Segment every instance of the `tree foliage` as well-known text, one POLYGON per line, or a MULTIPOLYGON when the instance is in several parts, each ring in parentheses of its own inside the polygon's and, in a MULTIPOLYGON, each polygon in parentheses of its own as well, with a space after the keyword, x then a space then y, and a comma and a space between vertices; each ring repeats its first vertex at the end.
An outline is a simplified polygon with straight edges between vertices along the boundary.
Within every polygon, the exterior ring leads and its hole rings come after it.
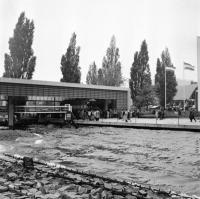
POLYGON ((98 85, 103 85, 103 81, 104 82, 102 69, 100 68, 98 71, 98 85))
POLYGON ((67 51, 63 56, 62 54, 61 63, 61 70, 63 77, 61 78, 61 82, 65 82, 80 83, 81 77, 81 73, 79 65, 79 58, 80 46, 76 47, 76 35, 77 34, 73 33, 68 47, 67 50, 67 51))
POLYGON ((99 73, 100 77, 98 78, 99 80, 99 84, 102 84, 108 86, 120 86, 121 83, 123 83, 121 69, 121 63, 119 60, 120 55, 119 54, 119 50, 116 46, 116 41, 115 36, 112 36, 111 40, 110 45, 107 50, 106 55, 103 59, 101 71, 100 69, 99 73))
POLYGON ((88 71, 86 79, 86 83, 89 84, 97 85, 98 83, 98 74, 97 67, 94 61, 90 66, 88 71))
POLYGON ((166 102, 167 104, 171 102, 177 91, 176 86, 177 86, 176 77, 174 72, 173 69, 174 67, 171 61, 170 55, 168 50, 167 48, 162 52, 161 57, 161 62, 160 59, 157 59, 157 65, 155 79, 155 86, 156 94, 159 99, 160 104, 161 106, 165 106, 165 68, 166 70, 166 102), (167 70, 171 68, 172 70, 167 70))
POLYGON ((140 87, 139 74, 140 76, 139 71, 139 67, 140 69, 139 62, 139 53, 136 51, 134 55, 134 61, 132 65, 130 75, 131 79, 129 81, 129 85, 131 92, 131 96, 133 103, 134 105, 136 101, 136 97, 139 96, 140 92, 140 87))
POLYGON ((34 29, 34 22, 25 17, 25 13, 23 12, 22 12, 15 27, 13 36, 9 40, 9 46, 10 54, 5 53, 4 65, 5 71, 3 75, 3 77, 16 78, 28 79, 32 79, 33 73, 35 69, 36 59, 35 55, 34 57, 33 55, 34 53, 32 48, 34 29))
POLYGON ((144 106, 148 106, 152 101, 153 100, 152 93, 153 89, 151 85, 152 84, 151 80, 151 76, 149 64, 148 62, 149 60, 147 45, 146 41, 144 40, 141 45, 140 52, 138 52, 136 51, 134 55, 134 61, 130 70, 130 76, 129 85, 131 92, 131 97, 134 105, 138 107, 144 106))

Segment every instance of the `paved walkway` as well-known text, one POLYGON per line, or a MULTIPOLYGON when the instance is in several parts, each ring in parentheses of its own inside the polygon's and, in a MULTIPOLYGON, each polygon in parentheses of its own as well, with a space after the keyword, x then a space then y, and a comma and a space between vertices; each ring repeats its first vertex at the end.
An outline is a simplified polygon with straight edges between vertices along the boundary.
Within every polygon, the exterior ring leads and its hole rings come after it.
POLYGON ((200 132, 200 121, 198 120, 195 122, 189 122, 191 121, 187 118, 180 118, 182 119, 174 118, 168 118, 161 120, 157 120, 154 118, 133 118, 127 122, 121 119, 111 118, 107 119, 100 119, 99 121, 79 120, 76 121, 77 124, 87 126, 103 126, 120 127, 125 128, 123 127, 134 128, 154 129, 172 130, 185 131, 191 131, 200 132))
MULTIPOLYGON (((178 125, 195 125, 200 126, 200 121, 199 119, 195 121, 191 122, 190 122, 189 118, 168 118, 161 120, 157 120, 154 118, 130 118, 132 119, 127 122, 130 123, 136 123, 141 124, 139 123, 146 124, 161 124, 178 125)), ((112 118, 108 118, 110 119, 100 119, 101 122, 125 122, 124 120, 120 119, 112 118)))

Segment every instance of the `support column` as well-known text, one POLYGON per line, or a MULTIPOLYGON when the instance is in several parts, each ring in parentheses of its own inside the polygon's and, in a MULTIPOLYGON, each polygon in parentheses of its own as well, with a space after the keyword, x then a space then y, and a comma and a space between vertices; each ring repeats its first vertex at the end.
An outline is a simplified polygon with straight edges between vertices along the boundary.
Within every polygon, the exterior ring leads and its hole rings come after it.
POLYGON ((195 90, 195 107, 197 111, 198 109, 198 90, 199 89, 195 90))
POLYGON ((106 110, 107 112, 108 108, 108 99, 106 99, 105 102, 104 106, 104 110, 106 110))
POLYGON ((197 101, 198 108, 198 112, 200 112, 200 36, 198 36, 197 39, 197 71, 198 79, 197 77, 198 85, 198 103, 197 101))
POLYGON ((127 110, 130 110, 132 103, 131 95, 130 91, 131 93, 130 89, 128 89, 127 94, 127 110))
POLYGON ((15 127, 14 126, 14 106, 13 97, 12 96, 8 96, 8 126, 11 128, 15 127))

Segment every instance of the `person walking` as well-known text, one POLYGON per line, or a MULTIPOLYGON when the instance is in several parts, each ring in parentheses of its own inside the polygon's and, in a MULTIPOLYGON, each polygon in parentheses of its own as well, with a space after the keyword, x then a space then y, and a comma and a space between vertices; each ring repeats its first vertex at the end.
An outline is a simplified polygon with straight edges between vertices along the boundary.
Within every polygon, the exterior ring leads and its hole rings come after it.
POLYGON ((155 110, 155 114, 156 120, 158 120, 159 114, 159 110, 155 110))
POLYGON ((194 109, 191 108, 190 112, 189 113, 189 118, 192 123, 193 119, 196 123, 195 113, 194 109))
POLYGON ((125 122, 128 122, 128 111, 124 111, 124 118, 123 118, 125 122))
POLYGON ((100 112, 101 111, 97 110, 95 112, 95 117, 96 121, 99 121, 100 117, 100 112))

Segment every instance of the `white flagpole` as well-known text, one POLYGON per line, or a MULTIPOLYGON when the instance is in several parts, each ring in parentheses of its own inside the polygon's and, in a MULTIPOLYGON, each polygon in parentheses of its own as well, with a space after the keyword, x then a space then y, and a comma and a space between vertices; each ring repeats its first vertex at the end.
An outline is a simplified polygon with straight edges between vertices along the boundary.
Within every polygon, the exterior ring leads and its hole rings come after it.
POLYGON ((185 81, 184 73, 184 69, 185 71, 184 66, 184 61, 183 64, 183 80, 184 92, 183 90, 184 94, 184 98, 183 100, 184 112, 185 110, 185 84, 184 79, 185 81))
POLYGON ((197 102, 198 108, 198 113, 200 110, 200 36, 198 36, 197 39, 197 73, 198 87, 198 98, 197 102))
POLYGON ((166 92, 167 94, 166 90, 167 86, 166 85, 166 64, 165 67, 165 110, 166 108, 166 92))

